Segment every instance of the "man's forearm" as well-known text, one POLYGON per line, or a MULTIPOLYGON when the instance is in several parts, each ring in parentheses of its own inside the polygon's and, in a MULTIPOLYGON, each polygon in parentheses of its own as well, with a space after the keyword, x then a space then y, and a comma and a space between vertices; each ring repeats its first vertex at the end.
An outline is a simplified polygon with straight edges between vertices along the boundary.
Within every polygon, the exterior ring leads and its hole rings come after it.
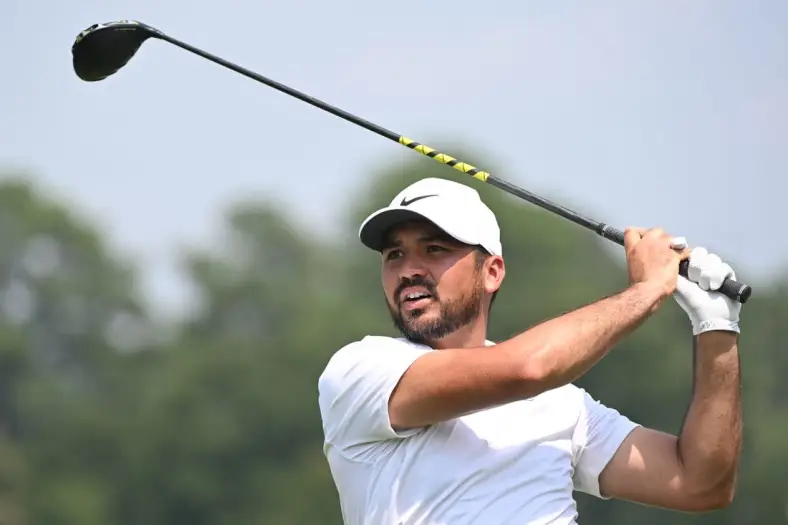
POLYGON ((687 484, 701 497, 718 498, 729 500, 733 494, 740 453, 742 434, 742 421, 740 395, 740 373, 737 334, 730 332, 714 331, 702 334, 695 340, 694 363, 694 387, 692 399, 678 443, 678 452, 687 484))
POLYGON ((544 383, 538 387, 544 389, 558 387, 576 380, 607 354, 618 341, 636 328, 656 309, 663 297, 662 290, 646 283, 634 285, 620 293, 543 323, 514 338, 526 343, 524 360, 536 369, 535 375, 544 383))

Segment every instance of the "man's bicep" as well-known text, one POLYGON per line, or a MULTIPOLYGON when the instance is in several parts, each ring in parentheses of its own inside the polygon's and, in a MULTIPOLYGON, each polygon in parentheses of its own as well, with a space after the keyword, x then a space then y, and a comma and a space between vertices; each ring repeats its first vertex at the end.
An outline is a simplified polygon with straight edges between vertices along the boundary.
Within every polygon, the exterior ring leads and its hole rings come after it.
POLYGON ((677 438, 672 435, 652 429, 641 427, 634 431, 627 437, 600 476, 600 487, 606 496, 655 506, 671 508, 684 506, 684 492, 682 473, 677 452, 677 438))
MULTIPOLYGON (((404 374, 392 395, 389 408, 392 425, 398 429, 417 428, 452 419, 474 412, 521 399, 525 397, 529 382, 503 346, 485 349, 471 348, 439 350, 422 356, 413 362, 404 374)), ((532 390, 535 382, 531 381, 532 390)))
POLYGON ((671 434, 648 428, 639 428, 626 439, 600 478, 601 487, 610 497, 662 508, 687 512, 701 512, 709 510, 716 503, 707 496, 693 489, 684 474, 678 451, 678 438, 671 434))

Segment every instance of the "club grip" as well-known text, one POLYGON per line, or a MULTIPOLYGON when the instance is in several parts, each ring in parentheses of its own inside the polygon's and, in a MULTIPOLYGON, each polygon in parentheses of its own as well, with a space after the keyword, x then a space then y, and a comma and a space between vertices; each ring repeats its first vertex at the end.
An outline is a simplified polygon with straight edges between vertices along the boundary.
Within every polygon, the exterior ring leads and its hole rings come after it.
MULTIPOLYGON (((730 298, 743 304, 747 302, 750 297, 752 290, 750 286, 732 279, 726 278, 719 289, 717 291, 730 298)), ((688 277, 689 261, 685 259, 686 260, 681 261, 679 268, 679 274, 686 278, 688 277)))
MULTIPOLYGON (((743 304, 747 302, 751 296, 752 290, 750 286, 732 279, 725 279, 721 286, 717 291, 733 300, 743 304)), ((624 246, 624 233, 617 229, 601 223, 596 231, 599 235, 620 245, 624 246)), ((689 260, 684 260, 680 262, 679 270, 679 274, 688 279, 689 260)))

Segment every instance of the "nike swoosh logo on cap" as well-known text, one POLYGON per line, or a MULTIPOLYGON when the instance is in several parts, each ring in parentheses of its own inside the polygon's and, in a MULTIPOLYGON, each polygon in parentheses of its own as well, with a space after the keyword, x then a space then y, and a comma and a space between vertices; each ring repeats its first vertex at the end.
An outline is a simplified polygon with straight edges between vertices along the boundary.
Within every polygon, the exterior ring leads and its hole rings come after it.
POLYGON ((403 198, 403 199, 400 204, 402 206, 407 206, 417 201, 425 198, 439 196, 436 194, 429 194, 431 195, 426 195, 415 197, 409 200, 407 198, 403 198))

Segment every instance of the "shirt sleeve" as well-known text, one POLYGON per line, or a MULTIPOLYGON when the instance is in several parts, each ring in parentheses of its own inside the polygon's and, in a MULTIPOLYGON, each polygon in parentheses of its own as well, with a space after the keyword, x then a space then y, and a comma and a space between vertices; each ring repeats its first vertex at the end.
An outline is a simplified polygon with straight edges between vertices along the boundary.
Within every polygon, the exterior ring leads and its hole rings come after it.
POLYGON ((576 454, 575 459, 575 470, 573 478, 575 490, 603 499, 611 499, 601 494, 599 484, 599 476, 628 435, 639 425, 617 411, 593 399, 585 390, 580 389, 581 405, 580 414, 574 436, 576 454))
POLYGON ((416 359, 430 350, 387 338, 369 337, 342 348, 332 357, 318 381, 319 400, 325 443, 336 448, 346 457, 360 461, 367 459, 374 455, 374 445, 382 441, 401 439, 418 433, 421 429, 414 429, 398 432, 392 428, 388 408, 389 398, 403 375, 416 359))

